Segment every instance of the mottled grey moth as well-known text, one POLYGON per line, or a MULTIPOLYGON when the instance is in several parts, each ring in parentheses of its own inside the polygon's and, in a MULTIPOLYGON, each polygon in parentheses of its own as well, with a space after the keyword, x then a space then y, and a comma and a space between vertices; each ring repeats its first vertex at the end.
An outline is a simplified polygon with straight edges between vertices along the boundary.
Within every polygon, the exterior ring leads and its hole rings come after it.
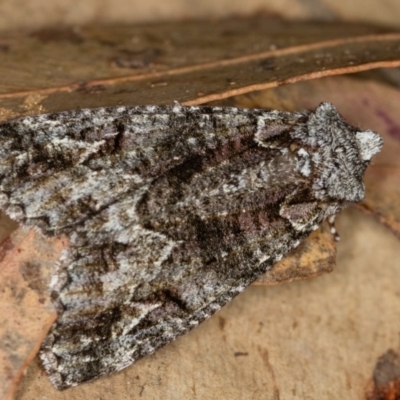
POLYGON ((363 131, 347 124, 332 105, 324 102, 314 111, 292 113, 266 110, 211 107, 151 106, 87 109, 21 118, 0 125, 0 208, 22 225, 33 226, 47 236, 66 235, 71 243, 55 268, 52 290, 59 317, 42 345, 40 356, 53 384, 62 389, 121 370, 199 324, 229 301, 296 246, 327 217, 333 216, 350 203, 358 202, 364 198, 363 174, 372 157, 381 150, 382 141, 379 135, 369 130, 363 131))

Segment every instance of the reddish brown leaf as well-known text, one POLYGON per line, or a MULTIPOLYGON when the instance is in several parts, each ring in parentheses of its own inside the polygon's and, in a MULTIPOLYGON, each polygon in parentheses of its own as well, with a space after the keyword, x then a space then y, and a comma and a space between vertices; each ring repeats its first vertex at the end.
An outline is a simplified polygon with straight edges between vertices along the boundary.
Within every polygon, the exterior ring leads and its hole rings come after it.
POLYGON ((67 244, 66 240, 44 238, 33 230, 19 229, 1 243, 0 248, 1 269, 0 282, 1 301, 0 306, 0 398, 5 399, 12 399, 18 382, 22 377, 26 367, 36 354, 45 335, 56 318, 56 313, 50 302, 50 294, 48 288, 55 262, 59 259, 60 252, 67 244))

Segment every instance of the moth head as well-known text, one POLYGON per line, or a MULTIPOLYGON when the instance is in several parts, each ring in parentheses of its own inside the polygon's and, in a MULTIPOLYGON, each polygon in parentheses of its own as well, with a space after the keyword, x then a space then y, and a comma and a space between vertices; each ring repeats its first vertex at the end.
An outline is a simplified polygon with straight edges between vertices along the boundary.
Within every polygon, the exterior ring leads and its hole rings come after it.
POLYGON ((365 189, 362 181, 364 173, 373 156, 379 152, 383 143, 382 138, 376 133, 369 130, 362 131, 346 123, 336 109, 330 103, 322 103, 310 114, 306 125, 306 129, 302 129, 301 141, 304 142, 309 152, 313 169, 313 190, 317 199, 329 201, 348 202, 360 202, 364 197, 365 189))

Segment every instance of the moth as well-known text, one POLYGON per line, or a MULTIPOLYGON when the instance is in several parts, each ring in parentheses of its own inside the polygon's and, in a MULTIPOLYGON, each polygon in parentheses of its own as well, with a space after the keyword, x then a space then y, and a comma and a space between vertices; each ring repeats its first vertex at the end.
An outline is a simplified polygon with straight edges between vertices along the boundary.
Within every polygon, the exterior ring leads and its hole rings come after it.
POLYGON ((294 113, 270 110, 212 107, 150 106, 86 109, 20 118, 0 125, 0 208, 22 225, 35 227, 45 236, 65 235, 71 243, 55 267, 52 290, 59 317, 42 345, 40 356, 54 386, 62 389, 121 370, 191 329, 213 314, 294 248, 326 219, 336 215, 344 207, 362 200, 364 195, 363 175, 372 158, 382 147, 382 137, 369 130, 362 130, 347 124, 331 103, 322 103, 315 110, 294 113))

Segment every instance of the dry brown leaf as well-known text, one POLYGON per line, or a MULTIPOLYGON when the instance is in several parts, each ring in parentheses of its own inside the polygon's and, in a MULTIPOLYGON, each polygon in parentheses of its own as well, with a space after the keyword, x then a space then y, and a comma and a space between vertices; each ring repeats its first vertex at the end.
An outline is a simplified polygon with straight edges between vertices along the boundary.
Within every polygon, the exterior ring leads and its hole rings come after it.
POLYGON ((392 349, 389 349, 378 359, 376 364, 371 382, 366 392, 365 400, 394 400, 399 398, 400 394, 400 354, 392 349))
POLYGON ((17 229, 14 233, 2 242, 0 246, 0 258, 1 262, 0 287, 1 296, 0 311, 0 399, 12 399, 17 385, 30 361, 34 358, 44 337, 54 321, 57 315, 50 301, 50 294, 48 288, 55 262, 59 259, 61 250, 66 246, 66 240, 44 238, 33 230, 17 229))
POLYGON ((121 104, 155 104, 172 103, 175 99, 185 104, 196 104, 298 81, 380 67, 400 65, 400 34, 380 28, 342 23, 293 22, 262 18, 237 18, 228 20, 212 21, 180 22, 137 26, 85 27, 77 29, 45 30, 28 34, 4 34, 1 41, 8 51, 1 53, 0 72, 0 107, 10 110, 16 115, 24 112, 23 101, 28 96, 46 96, 40 101, 44 111, 52 112, 79 107, 90 107, 121 104))
POLYGON ((278 263, 274 265, 273 269, 269 271, 257 280, 254 284, 259 285, 272 285, 290 282, 296 280, 313 278, 325 273, 332 272, 335 265, 336 249, 334 238, 330 231, 328 224, 324 224, 321 228, 314 232, 296 249, 278 263))

